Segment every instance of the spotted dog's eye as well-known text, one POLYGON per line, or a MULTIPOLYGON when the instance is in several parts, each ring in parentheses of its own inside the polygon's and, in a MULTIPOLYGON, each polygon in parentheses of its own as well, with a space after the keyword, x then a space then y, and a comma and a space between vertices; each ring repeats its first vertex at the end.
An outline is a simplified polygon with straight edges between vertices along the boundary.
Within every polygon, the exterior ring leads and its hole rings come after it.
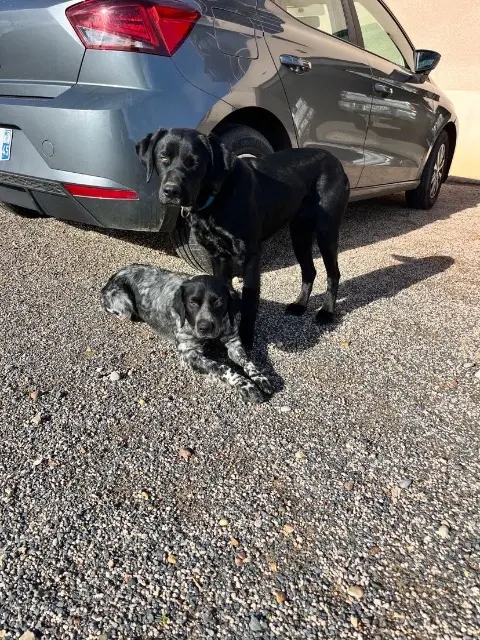
POLYGON ((224 300, 220 298, 221 299, 217 299, 214 303, 214 307, 218 307, 219 308, 223 306, 224 302, 224 300))
POLYGON ((161 156, 160 158, 160 162, 163 164, 169 164, 170 161, 168 157, 164 156, 161 156))
POLYGON ((195 299, 190 299, 189 302, 190 305, 195 307, 198 306, 199 306, 199 301, 195 299))

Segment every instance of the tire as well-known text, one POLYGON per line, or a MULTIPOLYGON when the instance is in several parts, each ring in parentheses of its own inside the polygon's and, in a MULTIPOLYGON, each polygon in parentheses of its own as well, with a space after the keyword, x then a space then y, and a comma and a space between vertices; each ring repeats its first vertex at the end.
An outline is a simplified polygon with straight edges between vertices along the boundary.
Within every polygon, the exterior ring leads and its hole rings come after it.
POLYGON ((198 243, 188 221, 179 214, 176 225, 171 237, 177 256, 182 259, 194 269, 203 273, 212 274, 212 270, 211 261, 203 246, 198 243))
POLYGON ((433 207, 438 198, 442 183, 446 180, 449 152, 449 138, 447 132, 442 131, 435 143, 429 158, 422 173, 420 184, 416 189, 408 191, 405 194, 407 205, 412 208, 417 209, 427 210, 433 207))
MULTIPOLYGON (((218 134, 223 144, 239 157, 246 156, 263 157, 273 152, 273 148, 265 137, 251 127, 240 125, 232 125, 224 129, 218 134)), ((180 215, 171 237, 177 254, 181 258, 196 270, 206 273, 212 274, 211 261, 203 247, 198 243, 187 220, 180 215)))
POLYGON ((274 149, 265 137, 253 128, 241 125, 234 125, 224 129, 219 134, 220 139, 224 145, 239 157, 244 156, 264 157, 274 152, 274 149))

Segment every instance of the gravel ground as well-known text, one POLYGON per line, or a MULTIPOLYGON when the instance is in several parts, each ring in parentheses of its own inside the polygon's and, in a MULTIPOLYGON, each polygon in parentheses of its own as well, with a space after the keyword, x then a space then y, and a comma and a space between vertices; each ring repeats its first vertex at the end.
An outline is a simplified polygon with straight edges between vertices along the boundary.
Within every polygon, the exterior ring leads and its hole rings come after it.
POLYGON ((0 638, 88 639, 204 638, 241 639, 388 638, 468 639, 480 636, 479 426, 480 420, 480 187, 447 184, 434 212, 416 212, 406 209, 400 197, 352 206, 344 225, 340 261, 342 276, 338 324, 323 333, 311 321, 326 280, 317 258, 319 276, 310 313, 304 319, 283 318, 283 306, 296 295, 300 276, 285 235, 279 236, 267 249, 255 359, 269 368, 278 391, 269 404, 247 407, 234 393, 178 367, 173 347, 159 341, 146 326, 122 323, 100 311, 97 292, 114 269, 137 260, 182 270, 186 268, 155 236, 104 233, 48 219, 25 219, 0 209, 0 276, 2 308, 0 370, 0 638))

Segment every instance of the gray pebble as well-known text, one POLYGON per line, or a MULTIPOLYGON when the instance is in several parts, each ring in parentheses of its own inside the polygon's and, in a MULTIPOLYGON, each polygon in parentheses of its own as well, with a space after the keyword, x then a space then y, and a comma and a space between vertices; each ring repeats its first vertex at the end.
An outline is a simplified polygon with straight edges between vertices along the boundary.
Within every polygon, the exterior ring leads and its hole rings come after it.
POLYGON ((259 633, 263 632, 264 628, 264 626, 259 618, 253 614, 251 614, 249 622, 249 627, 251 631, 255 633, 259 633))

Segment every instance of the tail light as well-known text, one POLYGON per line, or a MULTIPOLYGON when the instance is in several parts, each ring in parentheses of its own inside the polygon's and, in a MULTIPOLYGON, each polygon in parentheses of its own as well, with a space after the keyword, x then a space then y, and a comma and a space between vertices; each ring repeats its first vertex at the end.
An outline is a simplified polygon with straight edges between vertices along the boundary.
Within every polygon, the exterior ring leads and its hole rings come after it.
POLYGON ((74 184, 65 184, 64 186, 70 194, 77 197, 81 197, 103 199, 134 200, 138 200, 139 198, 138 194, 134 191, 125 189, 116 189, 74 184))
POLYGON ((157 3, 149 0, 87 0, 66 9, 67 17, 86 49, 93 49, 142 52, 166 56, 171 56, 184 41, 199 18, 200 13, 188 5, 172 0, 161 0, 157 3))

